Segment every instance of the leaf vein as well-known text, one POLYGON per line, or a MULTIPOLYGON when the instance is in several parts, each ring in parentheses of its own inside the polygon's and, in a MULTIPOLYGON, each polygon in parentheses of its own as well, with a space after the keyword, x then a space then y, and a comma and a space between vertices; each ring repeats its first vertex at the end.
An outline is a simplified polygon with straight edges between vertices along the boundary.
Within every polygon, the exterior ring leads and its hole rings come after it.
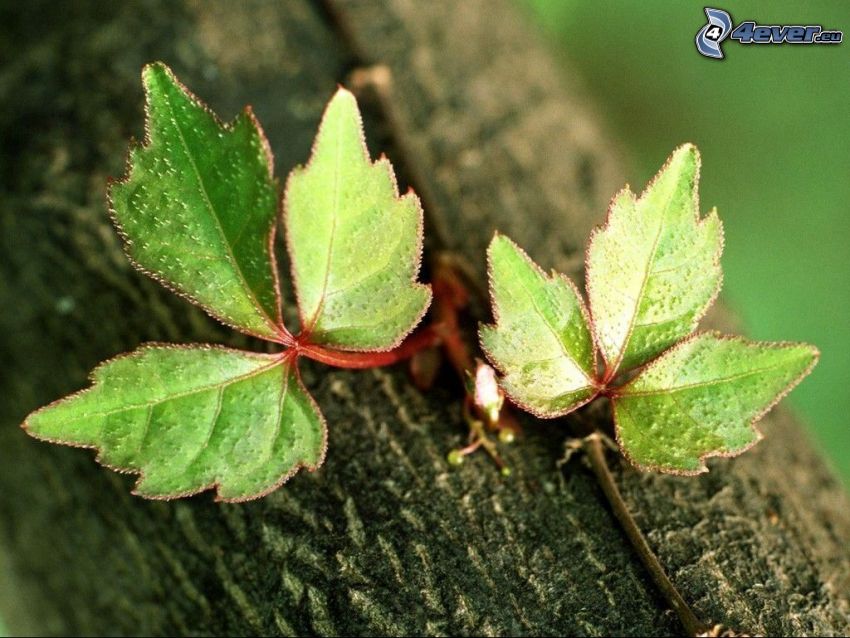
POLYGON ((171 401, 202 393, 215 388, 226 387, 233 384, 259 375, 281 364, 281 360, 277 359, 272 362, 254 370, 219 383, 210 384, 188 391, 168 396, 158 400, 154 400, 136 404, 127 405, 114 409, 102 412, 90 413, 84 414, 68 421, 62 422, 64 424, 69 422, 87 418, 95 418, 108 416, 144 407, 152 407, 167 403, 171 401))
POLYGON ((165 102, 171 114, 171 120, 179 137, 187 158, 194 172, 200 192, 221 239, 228 259, 245 287, 247 293, 253 302, 254 307, 258 310, 268 325, 278 332, 277 322, 271 318, 265 308, 260 302, 255 292, 248 282, 240 265, 236 259, 223 228, 217 212, 210 198, 204 181, 177 117, 176 117, 170 100, 166 98, 165 102))
MULTIPOLYGON (((555 328, 549 321, 538 305, 537 300, 528 288, 522 278, 519 278, 520 285, 533 305, 534 309, 557 342, 558 346, 565 358, 571 361, 577 369, 588 382, 592 381, 589 376, 571 353, 570 354, 555 328)), ((544 285, 548 285, 551 281, 544 281, 544 285)))
POLYGON ((216 405, 207 434, 204 441, 194 456, 187 465, 186 471, 192 468, 197 461, 199 460, 203 453, 208 447, 212 439, 221 414, 223 400, 224 386, 219 386, 216 399, 216 405))
POLYGON ((655 235, 647 264, 643 275, 638 293, 633 301, 633 311, 630 316, 628 329, 624 338, 620 346, 612 368, 612 372, 618 369, 624 357, 631 339, 640 309, 640 303, 648 281, 651 275, 651 270, 659 242, 664 226, 664 222, 673 198, 672 193, 665 205, 663 214, 659 216, 658 228, 655 235))
POLYGON ((784 367, 787 363, 785 360, 776 364, 740 373, 717 378, 706 381, 693 383, 675 387, 634 392, 625 392, 618 395, 622 397, 633 397, 646 396, 665 395, 701 387, 705 387, 717 385, 738 379, 752 376, 778 368, 784 367))
POLYGON ((336 150, 334 170, 333 204, 332 209, 331 228, 328 243, 328 249, 321 292, 319 296, 319 301, 313 316, 307 324, 306 332, 310 333, 318 322, 326 300, 327 292, 335 242, 335 237, 339 215, 340 197, 340 182, 342 147, 342 135, 336 135, 336 150))

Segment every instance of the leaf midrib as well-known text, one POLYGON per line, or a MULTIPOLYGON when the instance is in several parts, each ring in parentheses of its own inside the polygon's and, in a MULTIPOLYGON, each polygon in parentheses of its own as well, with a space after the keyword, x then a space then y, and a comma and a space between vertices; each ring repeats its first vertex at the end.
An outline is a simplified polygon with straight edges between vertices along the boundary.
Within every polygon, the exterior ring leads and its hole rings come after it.
POLYGON ((363 323, 350 323, 341 325, 337 325, 330 328, 322 328, 320 335, 329 335, 338 332, 348 330, 359 330, 373 328, 378 328, 390 323, 395 319, 407 312, 409 309, 409 302, 396 304, 396 311, 390 314, 381 314, 377 320, 363 323))
POLYGON ((185 465, 184 473, 187 473, 201 457, 204 451, 208 448, 220 418, 222 408, 225 385, 220 385, 217 389, 216 404, 209 428, 203 444, 198 449, 190 461, 185 465))
POLYGON ((265 457, 264 461, 255 467, 263 466, 271 460, 274 454, 274 448, 281 431, 284 409, 284 404, 289 392, 290 375, 288 370, 284 377, 284 382, 281 386, 281 392, 278 401, 278 408, 277 417, 275 422, 274 433, 270 440, 269 450, 265 457))
MULTIPOLYGON (((340 198, 340 170, 342 150, 342 135, 336 134, 336 151, 334 167, 334 176, 333 199, 331 225, 326 262, 323 277, 322 289, 319 295, 317 306, 312 318, 307 323, 306 332, 310 334, 317 324, 325 303, 335 241, 335 236, 339 212, 340 198)), ((338 120, 337 127, 339 128, 340 124, 338 120)))
MULTIPOLYGON (((628 328, 624 339, 618 351, 612 370, 616 372, 624 359, 632 337, 639 312, 640 305, 648 281, 652 273, 651 266, 654 260, 658 245, 673 198, 673 193, 671 192, 664 207, 663 213, 660 217, 658 229, 654 238, 653 243, 638 293, 634 301, 633 306, 634 310, 631 314, 628 328)), ((634 202, 635 210, 643 198, 643 196, 634 202)), ((675 191, 676 182, 674 180, 674 187, 671 191, 675 191)))
POLYGON ((342 286, 324 294, 324 299, 326 300, 334 296, 348 292, 361 285, 368 280, 376 276, 390 270, 392 260, 402 253, 401 246, 403 239, 403 233, 398 233, 396 241, 392 248, 387 252, 387 256, 379 266, 369 271, 364 275, 342 286))
MULTIPOLYGON (((519 278, 520 285, 531 302, 534 309, 556 341, 563 355, 572 362, 581 373, 588 383, 588 386, 592 386, 593 382, 590 376, 576 359, 567 349, 555 328, 551 325, 548 319, 538 306, 536 298, 527 287, 522 277, 519 278)), ((553 279, 547 278, 545 274, 535 273, 542 276, 544 286, 552 285, 558 283, 553 279)), ((573 310, 577 312, 584 318, 580 306, 573 310)), ((578 306, 580 301, 576 300, 578 306)))
POLYGON ((227 238, 216 210, 210 198, 205 184, 194 157, 186 140, 178 119, 175 115, 174 109, 169 98, 167 96, 164 101, 170 113, 172 122, 177 133, 196 178, 201 194, 221 239, 228 259, 242 283, 256 310, 258 310, 266 324, 272 328, 273 334, 278 332, 277 322, 271 318, 247 280, 227 238))
MULTIPOLYGON (((280 357, 254 370, 237 376, 222 382, 208 384, 195 389, 167 396, 161 399, 123 406, 115 409, 102 412, 88 413, 60 422, 59 426, 84 419, 106 417, 116 414, 142 408, 151 408, 164 403, 209 391, 214 389, 223 388, 233 384, 262 374, 284 363, 286 358, 280 357)), ((89 392, 96 389, 92 388, 89 392)))
POLYGON ((680 386, 663 389, 634 392, 624 392, 614 395, 620 398, 647 396, 666 395, 701 387, 707 387, 721 384, 738 379, 747 377, 766 372, 785 366, 789 362, 783 361, 776 364, 744 372, 706 381, 693 383, 680 386))
MULTIPOLYGON (((552 397, 547 396, 543 394, 532 392, 526 392, 525 395, 528 399, 537 400, 540 405, 548 407, 563 401, 564 399, 573 395, 578 395, 582 394, 595 396, 593 386, 585 385, 572 390, 565 390, 552 397)), ((582 402, 588 397, 584 396, 581 400, 582 402)), ((568 405, 571 405, 576 402, 572 402, 568 405)), ((506 378, 512 376, 509 374, 506 378)))

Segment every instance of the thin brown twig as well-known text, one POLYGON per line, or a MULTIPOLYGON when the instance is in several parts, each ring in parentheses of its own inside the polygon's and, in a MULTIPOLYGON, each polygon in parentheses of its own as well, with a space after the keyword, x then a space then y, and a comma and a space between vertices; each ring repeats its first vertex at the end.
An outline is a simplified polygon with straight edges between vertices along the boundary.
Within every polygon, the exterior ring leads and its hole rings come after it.
POLYGON ((593 433, 583 438, 583 447, 591 466, 615 516, 656 586, 677 614, 689 636, 698 636, 706 634, 712 627, 699 620, 669 578, 659 560, 648 544, 645 537, 638 527, 621 494, 608 466, 601 434, 593 433))

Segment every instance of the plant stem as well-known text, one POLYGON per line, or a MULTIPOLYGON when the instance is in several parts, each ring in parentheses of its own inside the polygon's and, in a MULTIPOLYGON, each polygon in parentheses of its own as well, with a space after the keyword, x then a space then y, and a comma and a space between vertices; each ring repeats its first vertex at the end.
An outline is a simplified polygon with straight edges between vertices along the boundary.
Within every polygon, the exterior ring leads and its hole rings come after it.
POLYGON ((463 384, 468 374, 473 374, 475 369, 470 353, 460 327, 458 312, 467 305, 469 296, 465 286, 456 273, 447 253, 439 253, 433 262, 432 283, 434 301, 433 308, 436 323, 440 326, 443 347, 446 355, 463 384))
POLYGON ((421 350, 436 346, 442 341, 438 326, 428 325, 417 331, 393 350, 384 352, 358 352, 334 350, 313 344, 300 344, 296 346, 297 353, 306 357, 335 367, 353 369, 363 369, 391 365, 409 358, 421 350))
POLYGON ((603 491, 616 517, 644 566, 649 572, 655 584, 669 604, 676 612, 688 635, 697 636, 704 634, 711 628, 698 619, 669 578, 657 557, 649 546, 623 499, 607 463, 601 435, 597 433, 592 433, 583 439, 583 446, 592 468, 603 491))

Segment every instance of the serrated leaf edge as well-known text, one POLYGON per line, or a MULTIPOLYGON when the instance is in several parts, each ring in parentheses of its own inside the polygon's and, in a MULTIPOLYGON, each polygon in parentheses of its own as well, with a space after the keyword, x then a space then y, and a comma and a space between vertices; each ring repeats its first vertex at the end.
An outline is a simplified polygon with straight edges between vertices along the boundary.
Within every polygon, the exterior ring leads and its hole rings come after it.
POLYGON ((564 416, 573 412, 594 400, 600 393, 602 389, 596 378, 596 371, 598 366, 597 345, 594 327, 584 299, 575 283, 566 275, 552 269, 549 275, 528 255, 526 251, 509 237, 497 230, 494 233, 486 253, 487 265, 487 281, 491 311, 493 318, 493 323, 480 322, 478 334, 480 347, 491 365, 503 376, 507 374, 484 344, 481 338, 481 328, 485 327, 497 331, 500 320, 499 312, 495 303, 495 295, 493 287, 493 266, 489 247, 496 238, 503 238, 512 244, 527 263, 546 280, 551 281, 556 277, 560 278, 573 290, 579 303, 580 310, 587 324, 592 344, 593 372, 591 376, 585 375, 594 391, 588 398, 565 409, 549 413, 530 406, 521 401, 517 400, 499 380, 499 385, 514 404, 538 418, 545 419, 552 419, 564 416))
MULTIPOLYGON (((596 236, 609 229, 615 203, 622 194, 630 194, 635 201, 639 201, 649 192, 671 164, 675 155, 682 149, 692 147, 696 152, 696 162, 694 178, 693 199, 696 225, 700 227, 714 216, 718 217, 720 240, 711 264, 718 269, 718 281, 714 291, 702 308, 696 312, 691 323, 691 332, 686 339, 690 337, 702 319, 720 294, 724 280, 721 259, 725 244, 725 234, 724 227, 714 206, 705 216, 700 216, 699 185, 701 174, 702 158, 697 146, 689 141, 675 148, 638 196, 632 192, 628 183, 621 189, 616 192, 609 202, 604 222, 592 228, 585 249, 584 261, 585 271, 585 284, 589 301, 592 297, 592 279, 590 275, 591 269, 589 256, 596 236)), ((614 364, 607 360, 603 351, 599 348, 600 355, 606 367, 604 376, 610 381, 619 372, 626 372, 619 369, 634 329, 634 321, 637 314, 636 309, 626 338, 614 364)), ((588 310, 591 317, 591 326, 593 330, 595 344, 599 344, 596 333, 592 306, 588 300, 588 310)), ((645 274, 644 287, 647 278, 645 274)))
POLYGON ((710 335, 719 340, 744 342, 749 345, 767 347, 773 349, 807 346, 811 351, 813 359, 803 372, 788 383, 783 390, 778 393, 773 400, 753 417, 748 424, 754 433, 756 438, 746 446, 734 451, 710 451, 698 457, 700 467, 695 470, 685 470, 649 464, 642 464, 631 457, 622 441, 616 409, 616 399, 626 395, 622 391, 634 382, 636 377, 608 394, 611 401, 616 440, 621 453, 632 466, 642 471, 650 471, 679 476, 695 476, 709 471, 705 461, 710 458, 734 458, 749 450, 765 437, 756 424, 786 396, 812 371, 819 361, 820 353, 818 348, 807 343, 784 341, 754 341, 738 335, 725 335, 717 331, 711 330, 694 333, 667 349, 641 368, 645 370, 656 364, 661 357, 683 347, 700 337, 710 335))
MULTIPOLYGON (((174 294, 199 307, 211 317, 226 326, 248 335, 268 341, 291 345, 295 340, 283 323, 282 312, 282 297, 277 262, 274 247, 281 210, 278 196, 277 212, 267 232, 267 242, 271 265, 277 317, 271 317, 259 303, 250 287, 246 286, 257 310, 267 320, 268 325, 279 334, 280 339, 272 339, 269 335, 260 333, 239 325, 221 316, 210 306, 201 302, 191 294, 179 288, 165 277, 146 268, 136 261, 130 251, 132 241, 119 222, 112 199, 112 187, 116 184, 127 184, 132 176, 132 155, 134 150, 149 148, 151 141, 149 96, 145 90, 144 103, 144 140, 140 143, 132 136, 125 160, 125 175, 120 178, 108 177, 107 182, 106 197, 108 214, 122 241, 122 249, 128 260, 135 269, 149 277, 174 294)), ((227 132, 232 132, 239 115, 229 122, 223 122, 211 108, 188 88, 164 62, 158 61, 143 65, 141 74, 143 86, 145 73, 149 68, 158 67, 164 70, 190 101, 210 115, 218 126, 227 132)), ((279 193, 279 181, 274 175, 274 157, 268 140, 250 105, 246 105, 240 114, 249 119, 257 131, 267 162, 270 177, 279 193)), ((241 278, 241 269, 233 263, 241 278)))
MULTIPOLYGON (((354 347, 342 348, 330 345, 321 345, 331 350, 347 352, 386 352, 394 350, 411 334, 420 323, 430 307, 433 296, 431 285, 420 282, 417 278, 420 273, 424 246, 424 212, 418 195, 409 187, 405 195, 400 195, 393 165, 383 152, 378 159, 373 161, 368 150, 361 113, 358 105, 356 111, 359 140, 365 161, 371 166, 385 165, 391 182, 395 200, 412 199, 417 213, 416 246, 413 273, 411 280, 413 287, 427 289, 428 298, 417 318, 395 341, 388 346, 379 348, 360 348, 354 347)), ((341 93, 348 94, 356 101, 354 95, 339 84, 337 90, 327 103, 320 119, 320 124, 312 144, 309 158, 306 163, 297 165, 288 175, 282 197, 282 210, 284 228, 288 230, 288 196, 291 180, 297 175, 310 169, 315 158, 318 140, 324 127, 325 117, 334 99, 341 93)), ((310 344, 309 333, 321 313, 322 305, 309 320, 303 316, 300 290, 294 271, 294 252, 288 231, 285 235, 287 251, 291 266, 291 275, 301 329, 300 338, 306 336, 305 345, 310 344), (313 325, 307 325, 311 320, 313 325)))
POLYGON ((99 363, 88 375, 89 386, 60 398, 30 413, 21 425, 27 435, 37 440, 74 448, 96 450, 95 461, 103 467, 120 474, 139 476, 130 494, 150 500, 168 501, 193 496, 211 490, 215 490, 214 502, 238 503, 259 499, 278 489, 300 470, 315 471, 323 464, 326 456, 328 441, 328 430, 326 420, 316 401, 304 385, 297 364, 297 357, 294 350, 287 350, 281 353, 267 354, 241 350, 213 344, 176 344, 157 342, 145 342, 133 351, 120 354, 99 363), (145 350, 152 349, 191 350, 218 350, 270 359, 270 364, 266 369, 271 369, 277 365, 289 365, 295 367, 296 380, 300 388, 308 398, 320 421, 322 430, 321 451, 315 464, 300 462, 296 464, 272 485, 258 493, 234 498, 225 498, 220 495, 220 483, 216 481, 193 490, 160 495, 153 495, 139 492, 137 488, 145 478, 145 472, 112 465, 101 460, 102 446, 76 443, 39 435, 31 430, 30 421, 34 416, 64 403, 72 401, 94 389, 96 374, 103 368, 119 360, 131 357, 145 350))

